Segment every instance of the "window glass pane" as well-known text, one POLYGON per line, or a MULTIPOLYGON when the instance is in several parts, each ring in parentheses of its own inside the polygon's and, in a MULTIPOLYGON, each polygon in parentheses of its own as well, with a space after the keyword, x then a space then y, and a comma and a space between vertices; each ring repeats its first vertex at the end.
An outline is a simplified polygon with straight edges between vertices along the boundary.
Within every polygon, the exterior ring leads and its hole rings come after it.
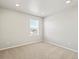
POLYGON ((31 19, 30 22, 30 26, 31 34, 34 35, 39 35, 39 20, 37 20, 31 19))

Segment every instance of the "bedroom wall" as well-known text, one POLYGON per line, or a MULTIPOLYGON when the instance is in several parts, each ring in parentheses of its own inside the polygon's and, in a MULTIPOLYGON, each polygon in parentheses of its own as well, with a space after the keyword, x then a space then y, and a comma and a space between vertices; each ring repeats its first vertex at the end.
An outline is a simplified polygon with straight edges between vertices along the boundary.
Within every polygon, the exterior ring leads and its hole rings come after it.
POLYGON ((11 47, 19 46, 25 44, 29 43, 38 42, 42 40, 42 18, 33 16, 23 13, 19 12, 6 9, 2 8, 0 8, 0 50, 5 49, 11 47), (40 20, 41 25, 40 26, 40 33, 39 37, 35 36, 37 37, 32 37, 30 36, 29 27, 29 23, 30 19, 36 19, 40 20))
POLYGON ((66 10, 64 10, 54 15, 52 15, 48 17, 47 16, 44 20, 44 27, 45 25, 44 30, 44 38, 47 42, 51 42, 53 44, 57 44, 58 45, 66 48, 74 51, 77 51, 78 37, 77 38, 78 34, 77 28, 78 18, 77 20, 78 17, 77 12, 78 14, 77 7, 73 7, 71 8, 70 8, 66 10))

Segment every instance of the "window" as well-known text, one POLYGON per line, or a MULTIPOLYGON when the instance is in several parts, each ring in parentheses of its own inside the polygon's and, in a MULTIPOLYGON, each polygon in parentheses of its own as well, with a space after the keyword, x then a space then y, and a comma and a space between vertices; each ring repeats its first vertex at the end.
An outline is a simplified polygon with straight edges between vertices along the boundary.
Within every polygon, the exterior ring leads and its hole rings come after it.
POLYGON ((39 35, 39 20, 37 20, 31 19, 30 22, 30 31, 31 35, 39 35))

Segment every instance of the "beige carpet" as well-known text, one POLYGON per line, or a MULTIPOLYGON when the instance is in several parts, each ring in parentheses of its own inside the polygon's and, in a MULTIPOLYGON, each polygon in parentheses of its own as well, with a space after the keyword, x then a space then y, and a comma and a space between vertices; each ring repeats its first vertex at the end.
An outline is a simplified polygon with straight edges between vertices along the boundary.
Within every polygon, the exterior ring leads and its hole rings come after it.
POLYGON ((54 45, 51 45, 47 43, 34 43, 36 44, 32 44, 20 47, 6 50, 4 51, 0 51, 0 59, 77 59, 77 54, 71 51, 58 47, 54 45))

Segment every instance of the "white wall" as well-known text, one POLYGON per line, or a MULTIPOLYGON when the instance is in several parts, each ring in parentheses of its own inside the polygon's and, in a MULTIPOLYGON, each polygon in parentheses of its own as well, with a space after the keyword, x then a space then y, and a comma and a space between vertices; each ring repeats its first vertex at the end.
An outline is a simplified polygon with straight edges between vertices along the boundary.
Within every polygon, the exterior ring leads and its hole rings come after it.
POLYGON ((45 33, 44 38, 45 39, 48 41, 52 42, 53 43, 57 43, 57 44, 65 47, 71 49, 75 51, 77 51, 77 40, 78 42, 77 35, 77 15, 78 17, 77 12, 77 7, 73 7, 67 10, 65 10, 59 13, 48 17, 44 19, 44 24, 45 28, 44 29, 44 35, 45 33))
POLYGON ((8 10, 9 9, 4 9, 0 8, 0 49, 11 47, 19 45, 26 44, 29 42, 41 41, 42 37, 42 19, 40 17, 36 17, 29 15, 14 11, 8 10), (40 26, 40 38, 38 37, 31 37, 29 31, 29 23, 30 19, 36 19, 40 20, 41 25, 40 26))

